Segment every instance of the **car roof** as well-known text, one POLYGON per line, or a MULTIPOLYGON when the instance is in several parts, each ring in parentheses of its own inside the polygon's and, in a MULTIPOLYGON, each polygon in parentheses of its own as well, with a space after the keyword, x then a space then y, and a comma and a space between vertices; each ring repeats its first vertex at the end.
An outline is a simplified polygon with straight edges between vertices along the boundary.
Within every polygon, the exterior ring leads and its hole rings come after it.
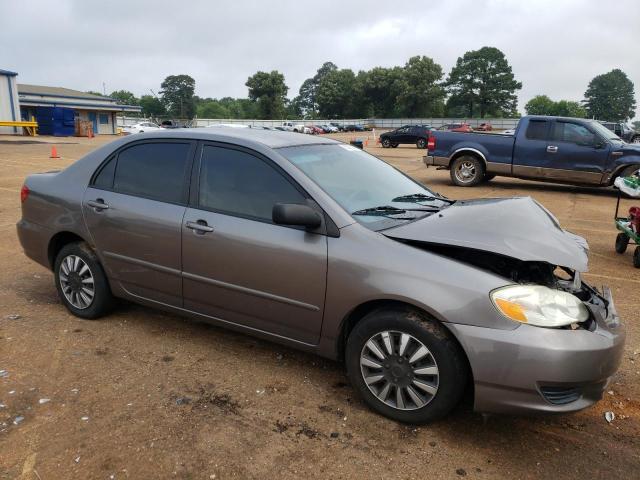
POLYGON ((249 147, 258 144, 272 148, 278 148, 292 146, 327 144, 340 144, 341 142, 323 137, 307 135, 300 133, 250 128, 235 128, 225 127, 207 128, 199 128, 177 129, 150 132, 143 134, 147 138, 161 138, 203 140, 227 142, 249 147))

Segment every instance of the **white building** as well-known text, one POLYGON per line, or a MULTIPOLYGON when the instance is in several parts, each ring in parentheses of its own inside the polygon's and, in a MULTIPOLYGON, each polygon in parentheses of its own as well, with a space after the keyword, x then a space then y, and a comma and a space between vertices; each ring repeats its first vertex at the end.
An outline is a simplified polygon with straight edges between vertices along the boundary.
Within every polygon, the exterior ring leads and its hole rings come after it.
MULTIPOLYGON (((18 99, 18 92, 16 82, 17 73, 0 69, 0 121, 20 121, 20 111, 18 99)), ((19 133, 19 129, 15 127, 0 127, 0 134, 10 134, 19 133)))

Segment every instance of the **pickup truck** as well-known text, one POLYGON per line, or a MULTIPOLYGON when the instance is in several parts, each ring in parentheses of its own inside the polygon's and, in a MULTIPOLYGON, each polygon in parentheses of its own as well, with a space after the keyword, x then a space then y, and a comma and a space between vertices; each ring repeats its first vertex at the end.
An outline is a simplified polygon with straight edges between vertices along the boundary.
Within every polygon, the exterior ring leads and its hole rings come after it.
POLYGON ((470 187, 498 176, 504 176, 558 183, 595 186, 611 186, 617 176, 629 176, 640 168, 640 145, 626 143, 596 120, 543 116, 526 116, 520 120, 513 135, 505 135, 479 132, 465 133, 432 130, 427 143, 428 155, 423 159, 426 165, 449 169, 452 182, 456 185, 470 187))

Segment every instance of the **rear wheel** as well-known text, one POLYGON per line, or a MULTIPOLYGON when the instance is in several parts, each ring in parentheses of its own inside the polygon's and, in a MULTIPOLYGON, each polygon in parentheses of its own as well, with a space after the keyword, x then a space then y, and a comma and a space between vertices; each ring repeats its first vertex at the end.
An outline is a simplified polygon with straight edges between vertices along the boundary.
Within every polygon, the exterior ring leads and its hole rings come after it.
POLYGON ((422 149, 426 148, 426 140, 423 138, 421 138, 417 140, 416 145, 418 149, 422 149))
POLYGON ((452 181, 455 185, 467 187, 475 186, 484 179, 484 167, 481 161, 476 157, 468 155, 464 155, 455 159, 452 163, 450 169, 450 176, 452 181))
POLYGON ((622 232, 617 235, 615 243, 615 251, 619 254, 624 254, 627 249, 627 248, 629 241, 629 237, 624 233, 622 232))
POLYGON ((392 144, 391 145, 392 148, 397 148, 399 144, 398 143, 394 143, 392 144))
POLYGON ((57 255, 54 266, 54 278, 59 297, 68 310, 76 316, 87 319, 97 319, 110 311, 114 302, 106 276, 94 252, 83 242, 78 242, 65 245, 57 255))
POLYGON ((460 402, 467 380, 467 363, 463 353, 453 338, 441 325, 418 312, 410 309, 381 309, 370 313, 357 324, 349 336, 346 351, 347 372, 353 385, 367 404, 378 413, 398 421, 416 424, 428 422, 443 417, 460 402))

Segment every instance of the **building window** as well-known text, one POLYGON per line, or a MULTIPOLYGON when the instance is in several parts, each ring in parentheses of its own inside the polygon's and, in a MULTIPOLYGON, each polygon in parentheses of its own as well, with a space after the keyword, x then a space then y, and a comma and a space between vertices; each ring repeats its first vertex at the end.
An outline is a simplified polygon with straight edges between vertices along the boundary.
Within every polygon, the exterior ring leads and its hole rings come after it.
POLYGON ((100 114, 99 117, 99 123, 104 125, 109 124, 109 116, 106 114, 100 114))

